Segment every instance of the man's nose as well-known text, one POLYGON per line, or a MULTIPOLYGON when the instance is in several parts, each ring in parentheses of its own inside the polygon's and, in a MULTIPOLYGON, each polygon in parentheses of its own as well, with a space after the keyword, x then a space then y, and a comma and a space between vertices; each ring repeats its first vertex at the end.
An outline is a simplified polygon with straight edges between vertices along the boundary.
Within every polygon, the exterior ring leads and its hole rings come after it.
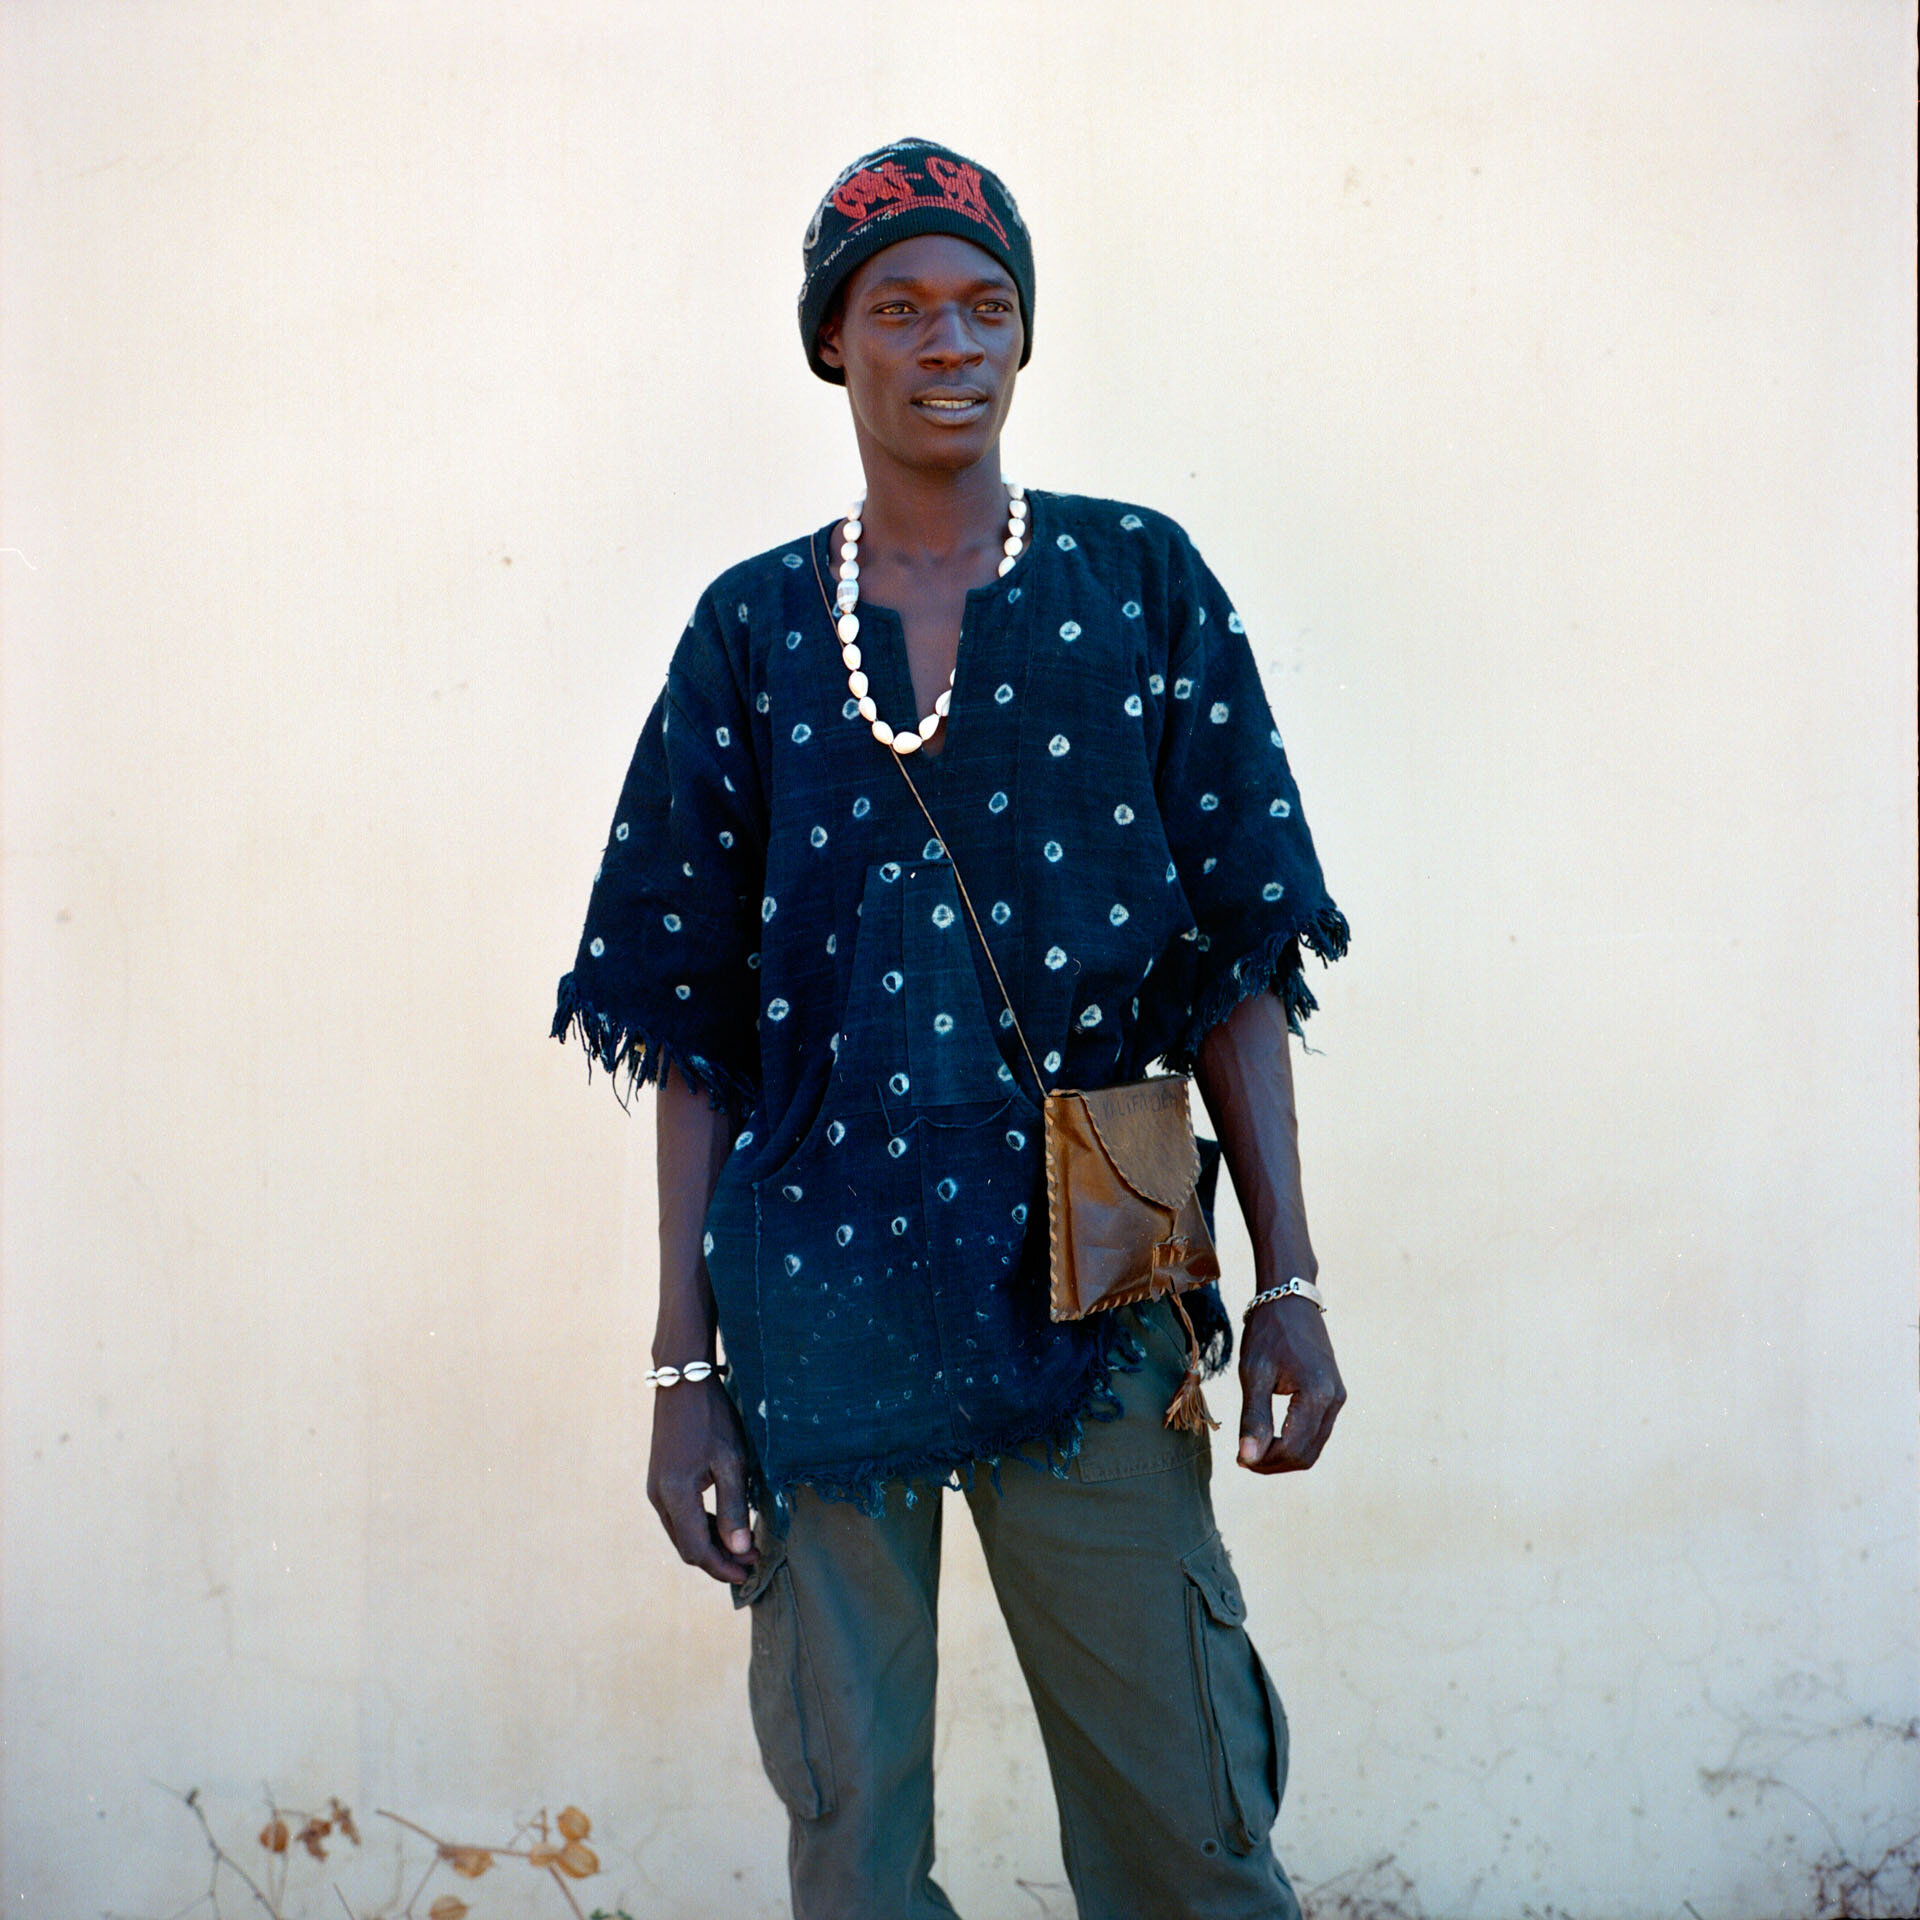
POLYGON ((979 363, 984 357, 984 349, 971 324, 971 316, 964 307, 956 305, 940 308, 931 316, 920 345, 919 358, 923 364, 947 366, 979 363))

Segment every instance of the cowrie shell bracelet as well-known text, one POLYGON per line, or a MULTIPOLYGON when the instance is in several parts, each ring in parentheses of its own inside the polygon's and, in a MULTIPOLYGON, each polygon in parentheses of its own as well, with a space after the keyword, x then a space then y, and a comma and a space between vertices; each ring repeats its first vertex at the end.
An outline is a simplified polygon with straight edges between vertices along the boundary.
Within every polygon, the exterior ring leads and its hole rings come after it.
POLYGON ((648 1383, 663 1388, 670 1387, 684 1380, 691 1382, 702 1381, 712 1376, 716 1369, 712 1363, 702 1360, 698 1360, 681 1367, 669 1365, 652 1367, 648 1371, 646 1377, 648 1383))

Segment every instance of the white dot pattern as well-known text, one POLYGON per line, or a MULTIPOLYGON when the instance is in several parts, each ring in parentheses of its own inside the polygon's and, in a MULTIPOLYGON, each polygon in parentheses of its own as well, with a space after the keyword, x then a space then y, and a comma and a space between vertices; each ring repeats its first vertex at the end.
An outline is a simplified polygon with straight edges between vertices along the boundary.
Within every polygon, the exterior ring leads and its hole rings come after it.
MULTIPOLYGON (((862 604, 857 637, 837 648, 802 548, 782 548, 729 574, 681 639, 659 721, 643 737, 602 864, 577 1000, 605 999, 579 1018, 609 1065, 620 1048, 654 1073, 668 1057, 698 1076, 723 1067, 754 1125, 741 1130, 702 1235, 712 1270, 741 1298, 748 1265, 778 1337, 727 1343, 744 1419, 776 1489, 823 1449, 881 1463, 911 1451, 915 1420, 949 1433, 949 1395, 965 1396, 972 1431, 1030 1430, 1084 1332, 1015 1312, 1013 1280, 1041 1145, 1034 1079, 979 949, 981 938, 1005 974, 1048 1086, 1113 1084, 1194 1043, 1187 1024, 1224 979, 1243 991, 1289 934, 1335 926, 1240 617, 1171 521, 1108 505, 1039 494, 1019 583, 969 594, 955 689, 962 751, 900 758, 953 847, 951 863, 867 727, 890 703, 868 687, 902 688, 898 616, 862 604), (983 933, 964 925, 954 868, 974 883, 983 933), (940 1300, 939 1342, 901 1303, 940 1300)), ((831 576, 837 525, 816 553, 831 576)))

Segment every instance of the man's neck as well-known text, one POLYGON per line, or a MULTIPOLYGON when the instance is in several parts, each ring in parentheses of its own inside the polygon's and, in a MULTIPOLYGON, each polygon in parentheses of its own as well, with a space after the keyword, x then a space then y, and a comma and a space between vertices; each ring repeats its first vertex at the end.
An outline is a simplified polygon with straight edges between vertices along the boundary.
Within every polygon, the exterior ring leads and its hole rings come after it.
POLYGON ((998 545, 1004 536, 1007 508, 996 445, 981 461, 959 472, 938 472, 901 468, 862 449, 867 480, 861 545, 866 554, 885 555, 889 565, 907 571, 936 570, 977 551, 984 544, 998 545))

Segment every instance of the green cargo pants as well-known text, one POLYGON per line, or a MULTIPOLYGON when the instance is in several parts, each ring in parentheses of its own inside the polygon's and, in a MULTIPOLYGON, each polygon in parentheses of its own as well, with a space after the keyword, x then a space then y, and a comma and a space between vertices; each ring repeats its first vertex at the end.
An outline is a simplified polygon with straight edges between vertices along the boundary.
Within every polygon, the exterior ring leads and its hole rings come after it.
MULTIPOLYGON (((1268 1841, 1285 1783, 1288 1732, 1280 1700, 1244 1628, 1244 1600, 1211 1511, 1208 1437, 1166 1431, 1160 1418, 1184 1371, 1185 1346, 1165 1303, 1129 1313, 1148 1356, 1139 1372, 1114 1374, 1123 1418, 1086 1422, 1084 1443, 1065 1480, 1008 1463, 997 1492, 983 1471, 967 1496, 992 1581, 1039 1719, 1055 1790, 1063 1854, 1081 1920, 1299 1920, 1299 1906, 1268 1841)), ((750 1703, 766 1771, 790 1815, 789 1865, 795 1920, 954 1920, 955 1910, 932 1876, 936 1617, 943 1497, 922 1495, 912 1508, 892 1488, 882 1519, 802 1492, 784 1540, 760 1527, 756 1569, 735 1600, 752 1608, 750 1703)))

